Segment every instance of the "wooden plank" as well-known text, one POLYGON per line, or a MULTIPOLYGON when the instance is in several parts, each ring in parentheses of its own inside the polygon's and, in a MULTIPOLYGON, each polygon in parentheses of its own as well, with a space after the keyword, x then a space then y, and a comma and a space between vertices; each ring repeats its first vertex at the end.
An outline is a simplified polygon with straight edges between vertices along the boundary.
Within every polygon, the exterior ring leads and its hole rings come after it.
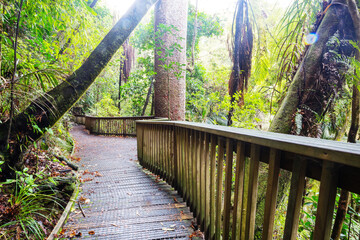
POLYGON ((209 157, 210 153, 209 150, 210 138, 209 134, 205 134, 205 159, 204 157, 205 163, 205 172, 204 170, 205 176, 205 219, 204 223, 205 225, 204 229, 205 235, 208 239, 210 227, 210 161, 209 157))
POLYGON ((223 175, 224 155, 224 140, 219 138, 218 141, 218 151, 217 172, 217 176, 216 187, 217 185, 216 192, 216 209, 215 230, 215 239, 220 240, 221 238, 221 230, 222 210, 222 205, 223 185, 223 175))
POLYGON ((215 237, 215 218, 216 210, 215 205, 216 207, 215 201, 216 173, 216 145, 217 139, 215 135, 211 135, 211 140, 210 161, 210 230, 209 239, 214 239, 215 237))
POLYGON ((314 239, 330 239, 332 222, 337 189, 338 177, 338 170, 336 164, 324 160, 322 170, 320 189, 318 204, 314 234, 314 239))
POLYGON ((180 132, 181 150, 181 172, 182 190, 182 195, 184 199, 184 202, 186 202, 186 174, 187 168, 186 169, 185 151, 185 142, 186 138, 185 133, 186 130, 182 128, 179 128, 180 132))
POLYGON ((163 140, 163 144, 164 148, 163 147, 164 157, 164 168, 165 172, 164 179, 166 181, 168 181, 169 177, 169 172, 168 154, 168 146, 167 131, 167 127, 169 126, 164 126, 163 129, 163 136, 164 136, 163 140))
POLYGON ((192 131, 191 134, 191 149, 192 149, 190 153, 191 153, 191 157, 190 161, 191 165, 191 189, 190 196, 192 209, 191 210, 194 214, 196 207, 196 201, 195 203, 196 197, 195 199, 196 194, 196 190, 195 186, 196 182, 195 181, 195 177, 194 177, 196 173, 195 164, 196 143, 196 136, 195 131, 192 131))
POLYGON ((180 195, 183 196, 182 176, 182 159, 181 161, 182 155, 182 151, 181 153, 182 148, 181 145, 182 147, 181 139, 182 141, 180 128, 176 127, 173 128, 175 128, 174 131, 175 136, 174 139, 176 139, 176 148, 175 148, 177 156, 177 175, 176 179, 177 185, 177 190, 180 195))
POLYGON ((232 183, 232 179, 233 157, 233 141, 227 137, 226 142, 226 160, 225 179, 224 200, 224 205, 223 232, 223 239, 229 239, 230 235, 230 227, 231 205, 231 201, 232 183))
POLYGON ((249 174, 249 184, 248 195, 246 215, 246 222, 245 239, 254 239, 255 224, 256 206, 257 200, 258 176, 259 172, 260 154, 260 146, 258 145, 252 144, 251 147, 250 171, 249 174))
POLYGON ((266 197, 265 202, 265 208, 263 228, 262 239, 265 240, 269 240, 273 239, 273 229, 275 216, 276 204, 278 188, 278 183, 280 168, 280 151, 275 149, 271 149, 269 159, 269 166, 268 177, 266 197))
POLYGON ((197 206, 196 217, 199 225, 201 222, 201 215, 200 217, 201 211, 201 158, 203 135, 200 131, 198 134, 197 144, 196 161, 196 192, 197 206))
POLYGON ((198 202, 198 198, 197 183, 198 185, 197 177, 199 173, 198 167, 197 164, 198 156, 199 138, 199 132, 195 131, 194 134, 195 136, 194 141, 193 164, 193 193, 194 204, 194 208, 193 212, 194 212, 196 218, 198 219, 198 209, 199 207, 198 202))
POLYGON ((345 143, 327 140, 304 137, 285 134, 267 132, 248 129, 244 129, 221 126, 197 123, 170 121, 164 124, 175 124, 175 125, 208 133, 230 138, 237 140, 248 142, 271 148, 275 148, 280 150, 287 151, 307 156, 326 160, 360 168, 360 146, 353 143, 345 143))
POLYGON ((176 128, 174 125, 171 129, 172 134, 171 135, 172 140, 173 144, 172 143, 173 167, 173 174, 172 184, 176 190, 179 190, 179 177, 180 176, 179 169, 179 162, 178 162, 180 158, 178 154, 179 146, 179 140, 177 139, 176 128))
POLYGON ((245 146, 244 142, 237 142, 236 151, 236 164, 235 181, 234 204, 233 216, 232 235, 232 239, 236 240, 240 239, 241 233, 241 214, 242 210, 243 194, 244 183, 245 163, 245 146))
POLYGON ((201 141, 201 150, 200 155, 201 153, 200 164, 200 210, 200 220, 201 230, 204 231, 205 227, 205 207, 206 193, 205 184, 206 186, 205 180, 206 182, 205 176, 206 172, 205 167, 205 161, 206 163, 205 156, 205 143, 205 134, 202 134, 201 141))
POLYGON ((299 158, 293 162, 293 167, 291 183, 289 198, 288 202, 287 213, 285 223, 284 235, 283 240, 295 240, 297 236, 298 227, 301 205, 305 182, 305 176, 307 161, 299 158))
POLYGON ((189 195, 190 187, 190 167, 189 163, 190 141, 189 130, 187 129, 185 129, 185 150, 184 148, 185 154, 185 186, 186 184, 185 191, 185 198, 188 205, 190 205, 190 199, 189 195))
POLYGON ((164 126, 160 126, 159 130, 160 134, 160 153, 159 160, 161 168, 161 175, 160 173, 161 178, 165 179, 166 177, 166 170, 165 153, 165 133, 164 126))

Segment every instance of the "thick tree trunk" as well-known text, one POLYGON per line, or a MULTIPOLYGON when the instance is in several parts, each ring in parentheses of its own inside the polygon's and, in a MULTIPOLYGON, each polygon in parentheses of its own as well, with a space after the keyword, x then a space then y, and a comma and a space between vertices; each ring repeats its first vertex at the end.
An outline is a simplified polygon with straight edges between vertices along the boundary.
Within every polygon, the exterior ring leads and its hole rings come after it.
POLYGON ((349 198, 350 194, 349 191, 342 189, 341 192, 339 201, 338 206, 337 212, 335 220, 334 225, 331 236, 331 239, 335 240, 339 240, 344 220, 345 220, 346 215, 348 207, 349 202, 349 198))
POLYGON ((52 126, 73 106, 86 91, 105 67, 115 53, 127 38, 156 0, 137 0, 128 11, 109 32, 79 69, 78 69, 62 83, 41 97, 36 100, 20 114, 15 117, 13 123, 14 127, 11 136, 12 143, 9 150, 6 149, 6 133, 9 127, 9 122, 0 125, 0 153, 5 153, 7 161, 7 166, 20 170, 23 164, 19 161, 22 150, 27 146, 44 134, 36 130, 35 125, 43 131, 52 126))
POLYGON ((317 83, 317 79, 320 73, 323 54, 326 48, 326 44, 331 36, 339 29, 339 24, 344 16, 343 17, 344 11, 347 11, 347 0, 334 0, 331 7, 327 10, 326 14, 319 27, 317 32, 318 40, 310 47, 298 69, 298 70, 290 86, 286 96, 281 105, 271 124, 269 131, 281 133, 290 133, 293 122, 294 116, 300 104, 307 92, 312 91, 313 85, 317 83))
POLYGON ((155 113, 156 117, 166 117, 173 120, 185 120, 185 77, 186 55, 186 44, 188 1, 186 0, 161 0, 156 4, 155 11, 155 34, 157 35, 156 39, 155 60, 155 72, 157 73, 155 76, 155 113), (171 32, 165 31, 165 28, 169 28, 171 32), (170 26, 173 26, 178 29, 176 30, 170 26), (172 66, 167 68, 163 65, 172 66), (177 48, 181 46, 181 51, 177 48), (173 53, 169 52, 174 49, 173 53))

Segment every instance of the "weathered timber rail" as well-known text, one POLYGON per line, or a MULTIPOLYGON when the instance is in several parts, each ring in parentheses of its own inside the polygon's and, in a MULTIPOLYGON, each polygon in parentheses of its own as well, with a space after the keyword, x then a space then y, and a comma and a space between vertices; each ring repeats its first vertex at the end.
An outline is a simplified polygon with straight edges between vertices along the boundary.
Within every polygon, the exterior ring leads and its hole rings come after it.
POLYGON ((330 235, 337 187, 343 188, 355 193, 360 193, 360 145, 251 130, 183 122, 137 121, 137 134, 138 156, 140 164, 155 173, 159 175, 175 188, 184 198, 200 224, 208 239, 229 239, 229 235, 234 239, 254 239, 255 220, 260 162, 268 164, 268 177, 263 226, 262 239, 272 239, 279 174, 281 168, 292 172, 291 185, 283 239, 296 239, 303 193, 305 177, 311 178, 321 181, 314 233, 314 239, 330 239, 330 235), (235 179, 235 187, 232 191, 232 179, 235 179))
POLYGON ((143 120, 156 119, 152 116, 128 117, 95 117, 83 115, 74 115, 75 121, 76 123, 85 125, 85 128, 90 131, 91 134, 108 135, 136 136, 136 120, 143 120))

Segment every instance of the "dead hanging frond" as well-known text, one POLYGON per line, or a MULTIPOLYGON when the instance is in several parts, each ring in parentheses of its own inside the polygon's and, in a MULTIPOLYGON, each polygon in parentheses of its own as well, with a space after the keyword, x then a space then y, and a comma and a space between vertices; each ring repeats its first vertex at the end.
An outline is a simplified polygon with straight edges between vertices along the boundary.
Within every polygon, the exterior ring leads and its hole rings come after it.
POLYGON ((233 113, 234 103, 236 99, 240 107, 244 106, 244 94, 247 90, 248 86, 248 80, 251 74, 251 65, 253 45, 253 32, 252 25, 249 18, 249 4, 248 0, 238 0, 237 7, 234 15, 233 28, 232 26, 233 31, 232 46, 232 56, 233 66, 229 81, 229 94, 231 97, 231 107, 229 112, 228 121, 228 125, 232 124, 231 118, 233 113), (235 96, 238 92, 239 97, 237 100, 235 96))

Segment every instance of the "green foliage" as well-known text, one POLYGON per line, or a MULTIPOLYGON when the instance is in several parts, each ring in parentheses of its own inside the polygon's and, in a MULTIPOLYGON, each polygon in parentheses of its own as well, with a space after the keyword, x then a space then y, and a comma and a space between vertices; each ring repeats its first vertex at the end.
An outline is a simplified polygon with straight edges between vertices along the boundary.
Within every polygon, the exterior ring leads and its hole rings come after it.
POLYGON ((17 228, 10 228, 13 226, 19 226, 22 230, 23 234, 22 238, 31 239, 43 239, 45 236, 43 222, 47 221, 51 222, 51 218, 56 214, 52 211, 53 206, 55 205, 61 208, 63 203, 52 194, 42 192, 38 190, 39 185, 44 178, 44 176, 40 173, 34 176, 34 175, 28 173, 26 168, 21 172, 16 170, 16 179, 1 183, 1 188, 13 186, 14 192, 12 193, 8 202, 7 210, 6 214, 2 215, 2 219, 0 221, 0 229, 11 226, 9 227, 4 236, 15 236, 17 232, 17 228))
MULTIPOLYGON (((66 76, 81 64, 84 58, 86 58, 98 43, 101 38, 109 28, 111 19, 108 11, 101 7, 96 7, 94 10, 88 7, 83 0, 78 0, 54 1, 48 0, 32 1, 25 1, 22 10, 22 15, 19 28, 20 32, 18 40, 18 60, 14 94, 15 96, 15 114, 22 111, 27 105, 37 97, 62 82, 66 76)), ((1 57, 0 82, 0 107, 1 117, 0 121, 6 121, 9 116, 9 84, 13 71, 14 48, 13 50, 14 35, 18 8, 14 0, 0 3, 1 26, 3 26, 0 30, 0 43, 2 51, 1 57)))
MULTIPOLYGON (((256 128, 260 130, 264 127, 267 129, 267 127, 263 125, 268 125, 269 120, 266 118, 268 102, 268 99, 265 98, 262 92, 256 90, 249 92, 244 95, 244 107, 240 108, 236 106, 236 101, 234 108, 235 109, 233 117, 233 126, 243 128, 253 129, 256 128)), ((236 94, 235 98, 237 101, 240 95, 238 94, 236 94)))
POLYGON ((210 75, 207 73, 205 68, 201 65, 195 64, 194 71, 192 72, 187 72, 186 83, 186 118, 191 121, 200 122, 204 122, 223 125, 227 123, 226 122, 225 116, 228 109, 228 103, 229 95, 224 94, 220 91, 215 91, 216 87, 212 85, 210 78, 209 80, 210 75))
POLYGON ((111 100, 110 94, 105 94, 100 101, 95 104, 95 110, 92 111, 95 112, 95 115, 101 117, 109 117, 118 116, 119 112, 119 110, 115 105, 115 103, 112 98, 111 100))
MULTIPOLYGON (((224 31, 223 24, 218 16, 206 14, 205 12, 198 11, 197 16, 197 35, 195 41, 195 55, 198 55, 199 51, 199 43, 201 38, 204 37, 209 38, 222 35, 224 31)), ((194 37, 195 18, 196 12, 194 5, 190 4, 188 9, 187 40, 187 45, 186 49, 187 57, 190 58, 191 54, 191 49, 194 37)))

